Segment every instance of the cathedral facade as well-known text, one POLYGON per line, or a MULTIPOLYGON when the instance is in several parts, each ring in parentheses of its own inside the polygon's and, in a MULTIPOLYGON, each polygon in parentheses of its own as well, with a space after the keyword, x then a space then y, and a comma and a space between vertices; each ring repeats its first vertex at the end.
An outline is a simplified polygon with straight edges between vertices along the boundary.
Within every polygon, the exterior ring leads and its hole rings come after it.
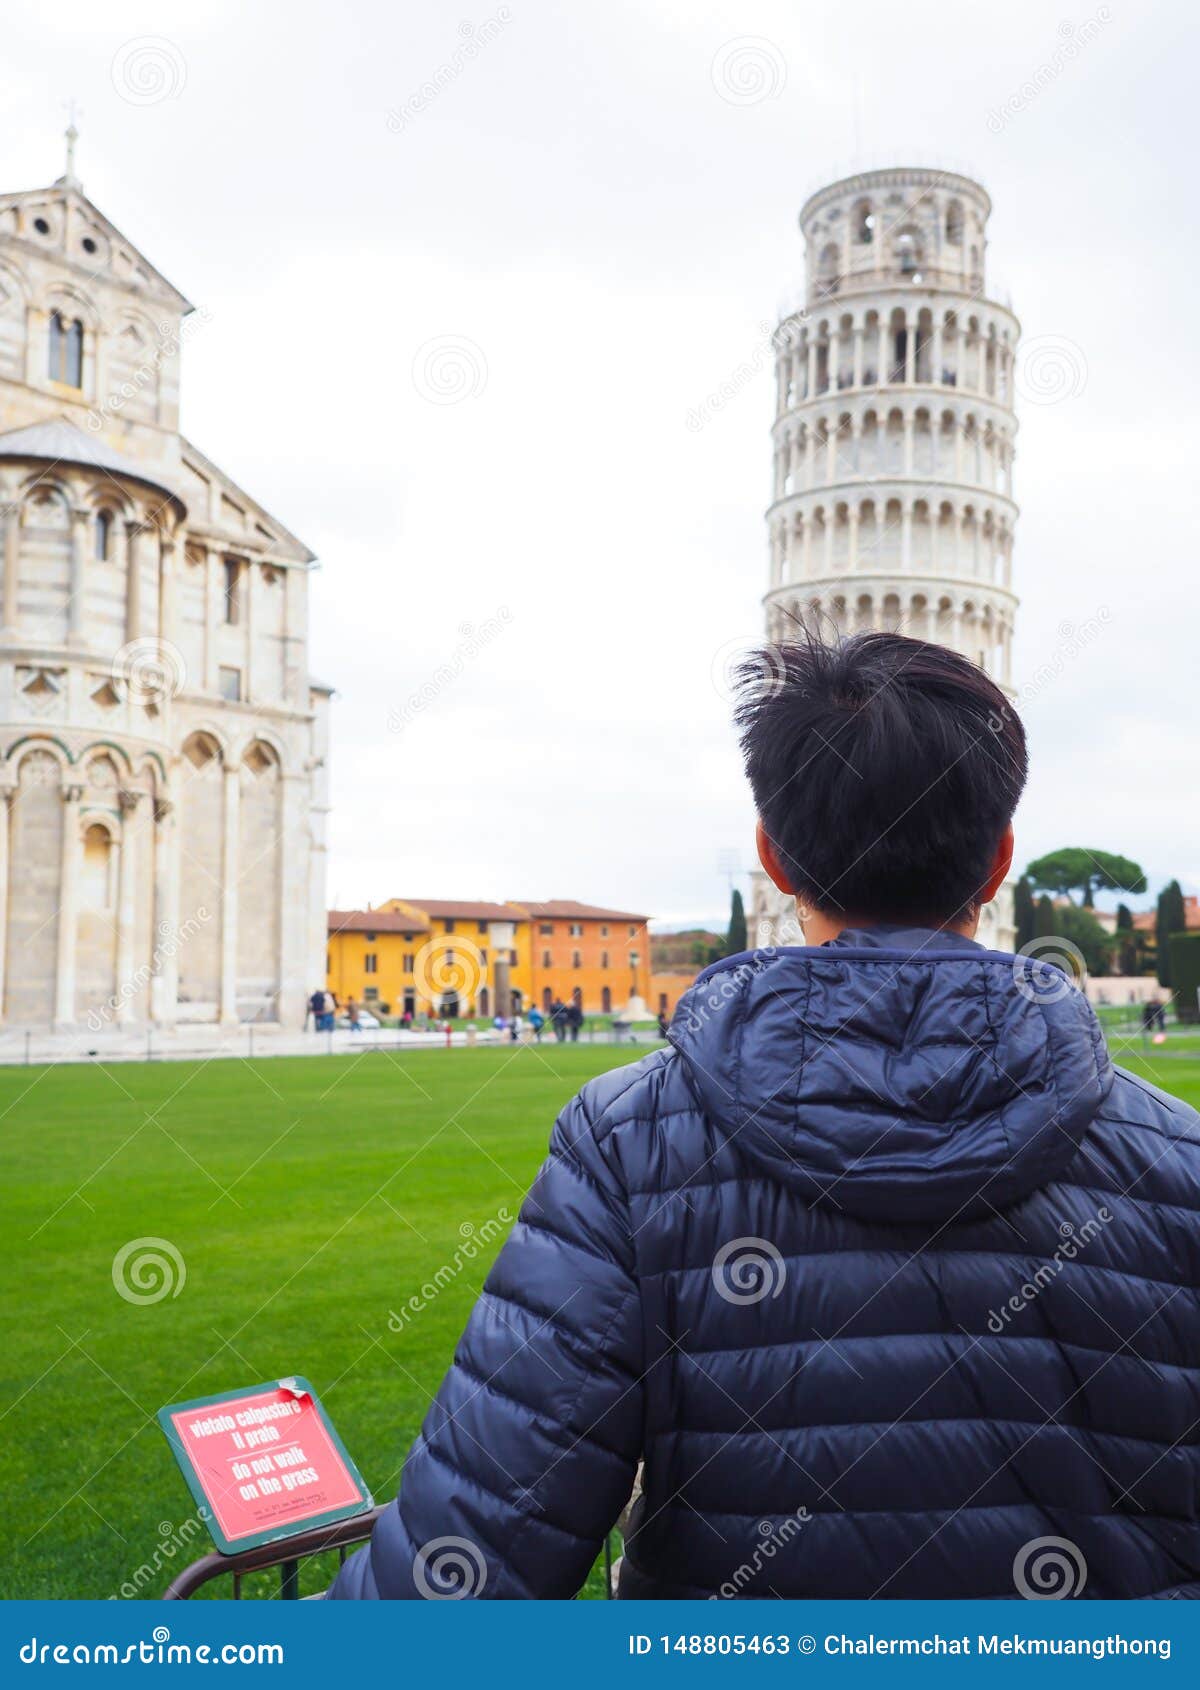
POLYGON ((301 1027, 305 994, 324 979, 328 692, 308 677, 308 549, 179 432, 180 357, 193 307, 85 196, 68 155, 67 173, 47 189, 0 195, 0 517, 4 526, 0 609, 0 1001, 5 1032, 52 1029, 91 1038, 111 1031, 259 1023, 301 1027))
MULTIPOLYGON (((990 296, 985 282, 989 195, 968 177, 928 169, 874 170, 835 182, 809 197, 799 214, 808 270, 803 307, 785 316, 776 332, 776 405, 772 432, 773 497, 767 513, 770 563, 765 606, 767 641, 784 639, 797 617, 832 634, 884 628, 952 647, 968 656, 1011 692, 1012 639, 1017 602, 1012 583, 1015 436, 1014 376, 1019 324, 1008 304, 990 296)), ((792 899, 785 899, 760 872, 752 884, 752 932, 759 945, 800 942, 792 899)), ((1015 942, 1010 886, 981 913, 979 940, 1006 950, 1015 942)))

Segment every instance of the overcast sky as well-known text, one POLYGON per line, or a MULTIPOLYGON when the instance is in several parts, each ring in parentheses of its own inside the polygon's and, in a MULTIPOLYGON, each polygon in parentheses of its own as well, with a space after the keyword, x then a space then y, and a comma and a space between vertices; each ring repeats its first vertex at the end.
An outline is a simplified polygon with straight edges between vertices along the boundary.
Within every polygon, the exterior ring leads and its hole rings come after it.
POLYGON ((765 336, 803 274, 797 214, 806 192, 854 168, 895 162, 952 165, 979 176, 993 197, 988 284, 1056 356, 1062 397, 1020 406, 1015 667, 1032 743, 1032 779, 1018 818, 1019 861, 1065 843, 1117 850, 1195 891, 1200 883, 1197 765, 1196 228, 1192 124, 1198 39, 1188 4, 813 4, 519 0, 504 4, 107 1, 10 2, 5 11, 4 188, 43 185, 61 172, 65 100, 81 104, 78 171, 91 198, 208 316, 184 350, 183 424, 190 437, 320 555, 313 591, 312 670, 335 687, 331 901, 358 905, 392 896, 570 897, 642 910, 669 921, 724 915, 727 861, 752 865, 752 819, 721 684, 728 650, 760 630, 773 385, 765 336))

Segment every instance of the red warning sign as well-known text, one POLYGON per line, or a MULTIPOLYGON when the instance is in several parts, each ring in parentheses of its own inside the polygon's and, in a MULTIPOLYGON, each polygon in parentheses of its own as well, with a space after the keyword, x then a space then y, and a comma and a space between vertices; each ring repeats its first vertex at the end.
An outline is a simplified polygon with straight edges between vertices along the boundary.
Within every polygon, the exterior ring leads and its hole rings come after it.
POLYGON ((214 1540, 226 1551, 245 1548, 367 1510, 373 1501, 326 1415, 304 1380, 295 1379, 165 1409, 158 1415, 197 1500, 205 1503, 214 1540))

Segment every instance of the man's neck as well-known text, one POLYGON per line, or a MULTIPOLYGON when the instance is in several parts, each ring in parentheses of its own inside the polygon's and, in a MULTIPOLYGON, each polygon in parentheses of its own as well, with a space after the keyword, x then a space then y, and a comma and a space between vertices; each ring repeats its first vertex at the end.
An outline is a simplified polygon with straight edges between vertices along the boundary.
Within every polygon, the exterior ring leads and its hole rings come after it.
MULTIPOLYGON (((805 945, 816 947, 836 938, 846 929, 868 929, 891 924, 875 918, 860 917, 849 913, 838 914, 809 909, 804 913, 801 923, 805 945)), ((896 925, 915 926, 930 925, 934 930, 957 934, 967 938, 974 938, 978 925, 978 915, 969 920, 930 924, 906 920, 896 925)))

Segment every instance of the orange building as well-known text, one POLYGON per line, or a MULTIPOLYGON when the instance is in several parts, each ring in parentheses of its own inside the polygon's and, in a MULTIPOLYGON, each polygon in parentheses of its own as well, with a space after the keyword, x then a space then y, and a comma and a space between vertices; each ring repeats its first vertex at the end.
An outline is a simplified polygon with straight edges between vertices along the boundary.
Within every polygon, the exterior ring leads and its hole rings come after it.
POLYGON ((585 904, 571 900, 552 900, 547 902, 515 901, 510 907, 526 925, 518 931, 518 966, 512 982, 525 993, 525 1002, 545 1010, 555 998, 580 1002, 585 1014, 606 1014, 621 1009, 635 993, 650 1004, 651 982, 650 942, 646 915, 585 904))

